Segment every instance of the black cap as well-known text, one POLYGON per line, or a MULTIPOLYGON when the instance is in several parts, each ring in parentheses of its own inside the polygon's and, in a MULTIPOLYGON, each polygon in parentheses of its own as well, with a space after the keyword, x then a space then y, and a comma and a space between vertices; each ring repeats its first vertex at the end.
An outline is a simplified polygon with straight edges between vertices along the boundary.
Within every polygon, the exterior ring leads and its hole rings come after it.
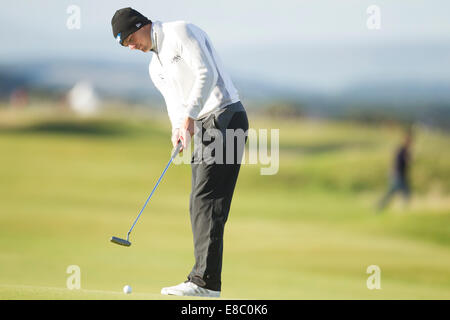
POLYGON ((113 34, 114 38, 122 45, 124 40, 131 34, 135 32, 144 26, 152 22, 152 21, 147 18, 137 11, 130 7, 117 10, 112 18, 111 22, 113 34))

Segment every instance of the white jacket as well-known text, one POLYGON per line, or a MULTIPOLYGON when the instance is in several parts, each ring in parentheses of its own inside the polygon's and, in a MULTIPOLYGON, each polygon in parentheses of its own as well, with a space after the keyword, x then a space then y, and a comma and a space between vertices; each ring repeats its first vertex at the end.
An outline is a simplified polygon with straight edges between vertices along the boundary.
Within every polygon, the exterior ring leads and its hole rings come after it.
POLYGON ((186 117, 190 117, 196 120, 228 105, 239 101, 238 93, 229 76, 225 71, 219 57, 206 33, 198 27, 185 21, 178 21, 163 23, 159 21, 154 21, 151 28, 152 50, 154 54, 149 65, 149 74, 154 84, 164 97, 172 127, 172 132, 181 126, 186 117))

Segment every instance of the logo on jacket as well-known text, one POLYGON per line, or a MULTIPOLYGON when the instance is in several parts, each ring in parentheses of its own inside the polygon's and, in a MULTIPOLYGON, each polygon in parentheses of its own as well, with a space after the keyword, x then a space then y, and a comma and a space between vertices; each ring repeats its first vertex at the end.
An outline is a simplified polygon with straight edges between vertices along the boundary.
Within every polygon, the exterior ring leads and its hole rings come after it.
POLYGON ((180 59, 181 61, 181 56, 179 55, 177 55, 173 57, 171 61, 171 63, 174 63, 179 61, 180 59))

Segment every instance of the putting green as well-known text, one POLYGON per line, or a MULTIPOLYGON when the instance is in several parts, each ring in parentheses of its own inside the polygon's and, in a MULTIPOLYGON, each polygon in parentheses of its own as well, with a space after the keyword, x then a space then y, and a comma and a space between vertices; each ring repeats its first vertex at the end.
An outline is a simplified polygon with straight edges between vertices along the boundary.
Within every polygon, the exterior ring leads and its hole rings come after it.
MULTIPOLYGON (((398 135, 393 129, 345 123, 272 120, 250 116, 252 128, 280 128, 280 168, 275 176, 260 175, 261 165, 243 164, 225 233, 222 299, 450 299, 450 180, 448 136, 428 131, 419 131, 415 148, 413 179, 415 193, 410 207, 404 210, 398 198, 382 215, 374 214, 373 205, 385 190, 387 172, 398 135), (371 265, 379 265, 381 290, 368 290, 366 269, 371 265)), ((173 299, 159 294, 161 288, 183 282, 193 264, 193 250, 188 207, 190 187, 190 165, 174 165, 169 169, 132 233, 130 248, 110 244, 110 236, 124 237, 170 157, 169 123, 167 119, 139 117, 100 117, 92 120, 25 114, 3 117, 0 128, 0 299, 173 299), (81 289, 68 290, 67 281, 73 275, 66 270, 74 265, 79 267, 81 289), (133 288, 133 294, 125 295, 121 290, 126 283, 133 288)))

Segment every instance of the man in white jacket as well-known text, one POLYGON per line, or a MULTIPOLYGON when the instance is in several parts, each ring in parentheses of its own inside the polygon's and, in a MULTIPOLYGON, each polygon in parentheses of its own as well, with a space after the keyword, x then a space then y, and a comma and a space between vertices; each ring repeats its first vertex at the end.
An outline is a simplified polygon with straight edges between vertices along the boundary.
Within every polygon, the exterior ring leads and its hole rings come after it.
POLYGON ((153 22, 132 8, 124 8, 116 11, 111 21, 114 36, 120 44, 131 49, 154 53, 149 66, 149 71, 151 79, 164 98, 172 126, 172 142, 175 147, 180 140, 182 144, 182 150, 188 147, 195 127, 199 129, 195 133, 204 137, 199 145, 195 144, 191 161, 192 173, 192 188, 190 196, 190 214, 194 243, 195 264, 188 276, 186 281, 176 286, 163 288, 161 294, 219 297, 221 290, 221 280, 224 227, 228 217, 232 198, 240 168, 244 146, 247 139, 248 121, 247 115, 234 86, 208 36, 203 30, 193 24, 181 21, 163 23, 159 21, 153 22), (213 151, 210 155, 214 161, 202 151, 216 141, 222 142, 220 153, 213 151), (231 130, 231 140, 227 139, 231 130), (217 132, 221 134, 219 138, 217 132))

